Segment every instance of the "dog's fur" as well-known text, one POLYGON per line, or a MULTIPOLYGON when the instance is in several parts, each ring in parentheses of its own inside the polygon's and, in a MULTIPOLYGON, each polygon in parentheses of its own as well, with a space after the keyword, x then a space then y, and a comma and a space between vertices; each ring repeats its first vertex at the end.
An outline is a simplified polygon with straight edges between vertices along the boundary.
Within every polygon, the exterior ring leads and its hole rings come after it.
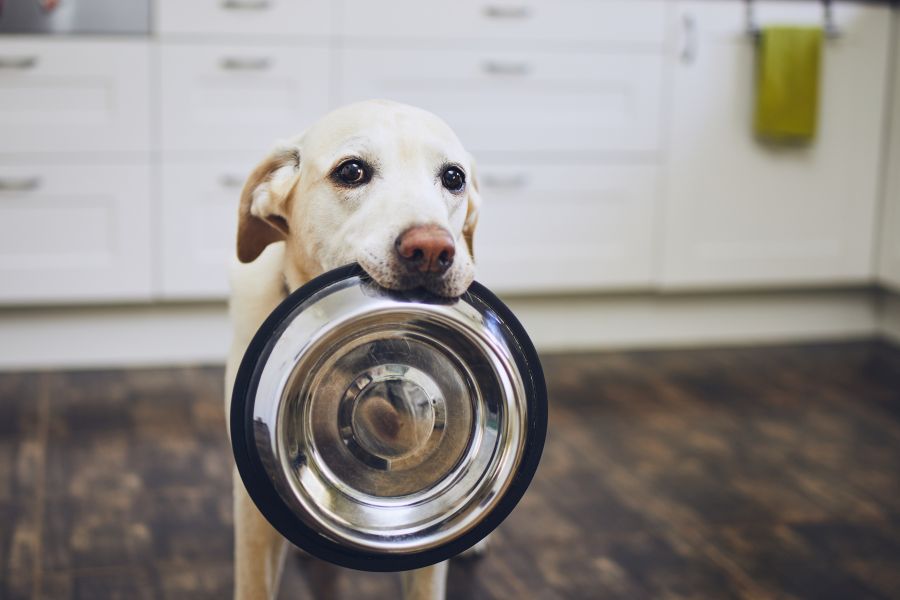
MULTIPOLYGON (((474 278, 472 240, 480 203, 472 159, 446 123, 421 109, 386 101, 370 101, 343 107, 324 117, 305 133, 275 148, 250 175, 240 199, 236 261, 231 272, 232 292, 230 310, 234 333, 226 370, 226 415, 236 372, 247 345, 264 319, 288 293, 318 274, 347 263, 358 261, 379 285, 395 289, 423 286, 437 294, 452 297, 462 294, 474 278), (410 227, 431 224, 447 230, 456 242, 453 264, 443 275, 414 273, 399 264, 394 241, 410 227), (372 167, 371 181, 356 187, 341 186, 332 173, 349 158, 359 158, 372 167), (441 171, 448 165, 454 165, 466 175, 465 189, 455 194, 441 185, 441 171)), ((261 600, 275 597, 287 542, 260 515, 236 473, 234 478, 235 560, 235 599, 261 600)), ((436 600, 443 599, 447 566, 443 563, 401 575, 406 600, 436 600)), ((322 565, 321 574, 335 571, 322 565)))

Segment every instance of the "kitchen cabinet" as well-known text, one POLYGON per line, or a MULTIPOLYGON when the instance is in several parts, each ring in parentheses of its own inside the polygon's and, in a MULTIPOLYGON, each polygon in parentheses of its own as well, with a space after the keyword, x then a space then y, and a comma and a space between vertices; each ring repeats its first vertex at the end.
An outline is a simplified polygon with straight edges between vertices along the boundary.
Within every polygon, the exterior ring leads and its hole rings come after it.
MULTIPOLYGON (((805 147, 771 147, 756 141, 752 133, 754 42, 746 35, 745 4, 737 0, 571 0, 514 3, 468 0, 437 6, 412 0, 296 0, 158 0, 154 39, 5 36, 0 39, 0 266, 2 303, 224 298, 227 294, 226 265, 233 252, 238 195, 246 174, 277 141, 298 133, 337 104, 383 96, 430 109, 448 121, 477 160, 484 204, 476 240, 480 280, 503 293, 711 288, 783 287, 869 283, 875 278, 900 290, 900 169, 900 50, 895 50, 892 130, 884 126, 891 15, 888 8, 864 3, 837 2, 834 13, 841 36, 825 43, 819 129, 815 142, 805 147), (879 207, 881 166, 888 165, 884 208, 879 207)), ((822 24, 820 2, 757 2, 757 23, 822 24)))
POLYGON ((593 0, 559 0, 538 2, 526 1, 513 3, 478 0, 460 0, 450 3, 430 3, 417 0, 343 0, 337 26, 343 35, 360 39, 395 39, 439 41, 487 40, 493 42, 521 42, 530 46, 545 43, 571 43, 661 45, 665 37, 665 0, 611 0, 600 2, 593 0))
POLYGON ((329 35, 332 22, 330 0, 190 0, 156 0, 156 31, 163 35, 259 35, 263 36, 282 35, 329 35))
POLYGON ((121 152, 150 150, 150 48, 148 42, 141 40, 113 40, 95 41, 40 37, 6 37, 0 39, 0 153, 121 152))
MULTIPOLYGON (((889 286, 896 292, 900 292, 900 183, 896 167, 890 175, 893 181, 888 189, 889 193, 886 197, 883 215, 881 235, 881 246, 879 256, 878 273, 879 281, 889 286)), ((900 154, 896 154, 898 150, 894 149, 896 160, 900 160, 900 154)))
POLYGON ((389 48, 349 45, 340 51, 340 103, 383 97, 419 106, 442 116, 451 125, 469 150, 476 153, 597 154, 614 152, 653 153, 659 149, 663 60, 662 53, 536 51, 501 48, 473 50, 467 48, 410 50, 402 47, 389 48), (453 68, 435 68, 450 64, 453 68))
POLYGON ((188 157, 197 152, 222 151, 256 152, 260 156, 271 148, 275 141, 299 133, 308 125, 330 109, 330 51, 326 45, 264 45, 237 43, 222 45, 166 43, 160 45, 162 145, 163 152, 180 152, 188 157))
POLYGON ((475 252, 478 268, 478 279, 490 287, 507 292, 553 292, 562 289, 629 288, 648 287, 652 281, 654 220, 659 181, 658 170, 655 166, 598 164, 574 165, 486 165, 478 165, 480 190, 484 200, 475 237, 475 252))
POLYGON ((388 98, 425 108, 444 118, 478 160, 478 176, 484 201, 475 238, 478 279, 501 293, 523 293, 648 288, 652 285, 654 240, 660 181, 667 3, 649 0, 639 2, 571 0, 548 2, 499 3, 470 0, 435 7, 411 0, 381 1, 347 0, 340 5, 336 26, 343 39, 337 50, 336 97, 338 104, 372 98, 388 98))
POLYGON ((900 12, 895 12, 894 17, 894 35, 892 55, 892 76, 893 86, 890 109, 888 116, 890 126, 888 145, 884 162, 885 178, 885 192, 884 205, 881 218, 881 230, 878 269, 879 280, 889 286, 895 291, 900 292, 900 12))
MULTIPOLYGON (((873 273, 872 254, 882 141, 890 8, 850 3, 836 3, 835 18, 841 37, 825 42, 822 66, 818 133, 814 142, 802 147, 773 147, 757 142, 752 133, 754 69, 754 41, 746 33, 745 4, 737 2, 676 2, 674 18, 679 32, 671 59, 672 83, 664 205, 661 283, 667 287, 787 286, 870 282, 873 273)), ((819 2, 758 2, 757 24, 780 23, 822 24, 822 10, 819 2)))
POLYGON ((148 166, 82 165, 37 164, 0 164, 0 302, 11 303, 149 300, 151 296, 151 240, 150 175, 148 166))
POLYGON ((252 168, 261 157, 249 158, 243 161, 231 159, 213 163, 176 163, 162 165, 161 210, 162 295, 166 298, 181 299, 226 297, 228 290, 227 265, 234 255, 239 197, 245 180, 252 168))

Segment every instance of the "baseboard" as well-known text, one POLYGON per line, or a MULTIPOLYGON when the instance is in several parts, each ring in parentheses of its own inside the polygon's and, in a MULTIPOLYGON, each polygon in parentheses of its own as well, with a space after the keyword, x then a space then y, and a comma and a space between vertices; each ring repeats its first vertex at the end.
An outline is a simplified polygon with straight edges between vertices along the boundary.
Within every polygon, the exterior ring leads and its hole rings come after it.
MULTIPOLYGON (((791 342, 864 338, 875 336, 883 329, 900 341, 900 301, 895 297, 882 297, 872 290, 827 291, 820 290, 801 292, 705 294, 650 294, 559 297, 506 298, 542 352, 791 342)), ((197 304, 100 307, 3 309, 0 313, 0 369, 90 368, 187 364, 223 364, 230 337, 225 303, 197 304)))
POLYGON ((900 344, 900 295, 896 294, 885 294, 881 303, 880 326, 880 331, 885 338, 894 342, 900 344))
POLYGON ((874 293, 867 290, 844 291, 772 292, 715 294, 653 295, 565 299, 513 299, 510 305, 523 322, 542 352, 552 352, 576 350, 675 347, 801 342, 819 340, 859 339, 876 335, 878 330, 878 304, 874 293))
POLYGON ((230 338, 225 303, 204 304, 7 309, 0 312, 0 369, 88 368, 188 364, 216 364, 224 362, 230 338))

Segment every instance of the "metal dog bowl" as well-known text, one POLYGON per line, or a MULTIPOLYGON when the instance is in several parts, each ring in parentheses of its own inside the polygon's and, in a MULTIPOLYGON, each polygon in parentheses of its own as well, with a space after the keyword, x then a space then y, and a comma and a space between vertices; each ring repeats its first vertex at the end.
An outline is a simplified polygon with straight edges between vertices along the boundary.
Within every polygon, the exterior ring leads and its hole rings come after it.
POLYGON ((343 566, 372 571, 417 569, 454 556, 487 536, 511 511, 531 481, 541 455, 547 426, 546 388, 535 348, 512 313, 488 290, 475 282, 459 300, 450 301, 419 292, 393 292, 376 286, 356 264, 321 275, 289 296, 266 320, 248 347, 237 376, 231 407, 231 431, 234 456, 244 484, 263 515, 291 542, 318 557, 343 566))

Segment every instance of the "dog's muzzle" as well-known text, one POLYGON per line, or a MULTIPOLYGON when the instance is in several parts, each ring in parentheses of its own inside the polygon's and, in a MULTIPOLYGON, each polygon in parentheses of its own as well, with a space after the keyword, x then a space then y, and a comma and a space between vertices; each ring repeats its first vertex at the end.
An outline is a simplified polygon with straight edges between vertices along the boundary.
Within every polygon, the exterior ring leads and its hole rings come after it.
POLYGON ((243 483, 264 516, 289 540, 317 557, 351 568, 376 571, 410 570, 451 558, 481 540, 510 513, 529 485, 539 462, 547 426, 546 389, 536 351, 516 318, 495 296, 477 282, 458 300, 441 299, 423 292, 394 292, 377 287, 358 265, 350 265, 325 274, 291 294, 262 325, 245 354, 235 384, 230 418, 234 455, 243 483))

